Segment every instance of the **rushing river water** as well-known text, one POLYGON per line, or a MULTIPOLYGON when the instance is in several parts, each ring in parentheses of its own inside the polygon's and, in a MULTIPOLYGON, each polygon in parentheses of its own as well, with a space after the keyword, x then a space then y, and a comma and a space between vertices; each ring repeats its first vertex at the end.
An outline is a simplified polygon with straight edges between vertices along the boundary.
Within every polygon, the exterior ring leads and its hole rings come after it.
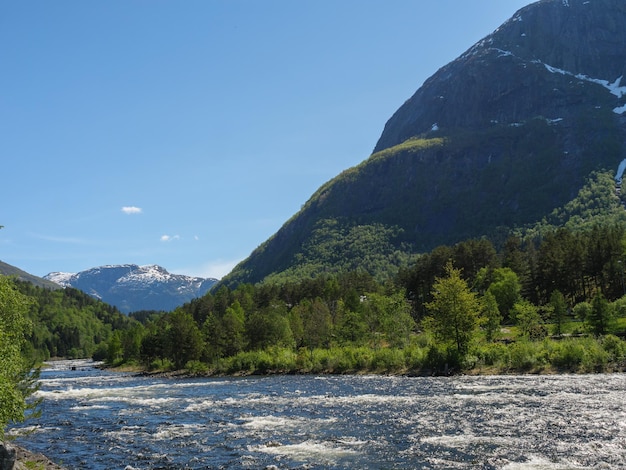
POLYGON ((74 372, 65 363, 41 373, 42 418, 24 424, 34 430, 16 443, 45 454, 70 469, 136 469, 213 468, 390 469, 453 468, 514 469, 626 468, 626 375, 491 376, 481 377, 423 378, 368 376, 285 376, 203 379, 148 378, 97 370, 80 363, 74 372))

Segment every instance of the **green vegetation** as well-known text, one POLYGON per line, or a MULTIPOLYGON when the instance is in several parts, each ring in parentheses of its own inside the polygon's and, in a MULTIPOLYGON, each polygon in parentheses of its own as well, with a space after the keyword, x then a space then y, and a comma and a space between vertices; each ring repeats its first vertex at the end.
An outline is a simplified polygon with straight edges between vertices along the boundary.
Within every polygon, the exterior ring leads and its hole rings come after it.
POLYGON ((5 428, 10 422, 22 422, 29 409, 33 410, 37 404, 33 403, 27 404, 26 398, 36 390, 35 381, 37 377, 37 372, 31 372, 32 363, 27 360, 22 353, 22 349, 26 344, 26 337, 32 326, 26 317, 31 300, 19 292, 7 277, 0 276, 0 436, 0 441, 4 439, 5 428))
POLYGON ((371 155, 370 160, 390 157, 402 152, 407 152, 414 153, 434 147, 441 147, 445 142, 445 138, 431 138, 429 139, 413 137, 395 146, 382 150, 371 155))
POLYGON ((599 225, 586 232, 561 229, 537 239, 509 238, 499 250, 487 239, 470 240, 451 246, 441 246, 419 257, 411 266, 401 269, 392 280, 380 281, 364 270, 320 274, 304 280, 274 279, 258 285, 242 284, 233 290, 225 286, 170 313, 143 316, 141 324, 115 332, 109 345, 108 362, 117 365, 130 363, 153 370, 185 369, 194 374, 336 373, 359 372, 429 374, 469 371, 496 372, 560 371, 587 372, 626 368, 626 344, 620 337, 626 333, 626 300, 621 267, 626 258, 626 229, 619 225, 599 225))
POLYGON ((379 282, 387 279, 398 271, 400 266, 408 266, 412 258, 407 247, 398 248, 396 240, 403 235, 399 227, 387 227, 381 224, 361 225, 350 226, 335 219, 325 219, 319 221, 313 228, 310 235, 289 267, 278 273, 271 274, 265 278, 265 282, 274 283, 282 283, 319 276, 330 272, 335 273, 362 270, 372 274, 379 282))
POLYGON ((38 362, 57 357, 68 358, 82 358, 95 356, 99 358, 104 358, 109 339, 114 331, 129 328, 135 321, 121 313, 116 308, 106 304, 76 289, 70 288, 52 290, 39 287, 23 281, 13 280, 14 284, 21 294, 31 299, 25 315, 32 327, 26 335, 25 353, 27 357, 38 362))
POLYGON ((476 294, 470 290, 466 282, 461 276, 461 271, 453 267, 451 261, 445 265, 445 277, 436 278, 432 290, 433 300, 425 305, 430 314, 427 318, 427 329, 432 330, 439 344, 449 345, 445 343, 451 343, 456 355, 461 356, 467 353, 470 344, 478 325, 478 316, 480 312, 480 305, 476 294))

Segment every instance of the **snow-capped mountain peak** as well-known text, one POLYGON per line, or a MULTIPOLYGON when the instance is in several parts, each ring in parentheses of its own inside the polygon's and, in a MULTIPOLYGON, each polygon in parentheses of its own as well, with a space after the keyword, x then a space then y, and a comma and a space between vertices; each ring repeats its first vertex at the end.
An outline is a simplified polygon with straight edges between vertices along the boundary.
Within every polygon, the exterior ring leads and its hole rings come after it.
POLYGON ((217 280, 169 273, 165 268, 157 265, 149 265, 141 266, 133 264, 109 265, 96 267, 76 273, 53 272, 43 277, 64 287, 71 287, 79 289, 112 305, 127 313, 132 311, 145 310, 160 310, 169 311, 195 298, 204 295, 217 280))

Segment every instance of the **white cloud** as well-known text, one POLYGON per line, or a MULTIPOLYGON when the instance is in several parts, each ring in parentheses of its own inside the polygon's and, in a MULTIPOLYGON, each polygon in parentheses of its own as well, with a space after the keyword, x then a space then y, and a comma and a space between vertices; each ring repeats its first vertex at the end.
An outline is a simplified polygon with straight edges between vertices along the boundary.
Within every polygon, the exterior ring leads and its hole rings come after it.
POLYGON ((128 215, 137 214, 142 213, 142 209, 138 207, 134 206, 125 206, 123 207, 122 207, 121 211, 128 215))
POLYGON ((169 242, 175 240, 179 240, 180 238, 180 236, 179 235, 175 235, 171 236, 166 234, 160 237, 160 240, 163 242, 169 242))

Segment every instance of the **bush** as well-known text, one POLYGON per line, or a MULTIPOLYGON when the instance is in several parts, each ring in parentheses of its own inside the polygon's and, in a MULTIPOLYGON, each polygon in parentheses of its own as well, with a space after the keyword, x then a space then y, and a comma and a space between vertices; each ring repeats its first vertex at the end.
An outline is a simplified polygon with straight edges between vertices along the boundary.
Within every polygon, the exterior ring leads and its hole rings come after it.
POLYGON ((585 359, 586 349, 584 344, 579 340, 568 339, 558 342, 550 342, 549 361, 554 367, 575 370, 579 369, 585 359))
POLYGON ((95 361, 102 361, 106 360, 108 352, 108 346, 105 342, 101 342, 98 346, 92 355, 92 359, 95 361))
POLYGON ((154 359, 150 364, 149 369, 153 371, 154 370, 159 370, 166 371, 173 370, 175 369, 174 365, 172 361, 168 359, 154 359))
POLYGON ((203 362, 196 360, 192 360, 185 363, 185 368, 188 373, 195 375, 205 375, 208 373, 209 369, 207 364, 203 362))
POLYGON ((506 366, 510 360, 509 348, 505 344, 499 343, 487 343, 478 348, 474 353, 478 359, 478 364, 486 366, 497 366, 495 365, 506 366))
POLYGON ((510 346, 509 351, 510 354, 509 359, 509 365, 513 370, 526 371, 536 368, 542 365, 540 350, 540 343, 537 343, 529 341, 518 341, 510 346))
POLYGON ((351 348, 351 356, 353 363, 353 367, 357 370, 367 370, 371 368, 372 364, 373 357, 373 353, 371 349, 364 347, 360 347, 358 348, 351 348))
POLYGON ((383 348, 375 351, 372 360, 372 368, 374 371, 385 372, 392 372, 404 369, 405 365, 404 356, 401 350, 394 348, 383 348))
POLYGON ((426 363, 427 354, 427 350, 424 346, 423 348, 415 345, 408 348, 404 349, 403 353, 406 366, 409 370, 419 370, 423 368, 426 363))
POLYGON ((581 371, 586 372, 600 372, 606 370, 610 356, 608 352, 604 350, 599 342, 591 338, 584 339, 589 345, 586 350, 581 367, 581 371))
POLYGON ((457 348, 447 348, 446 346, 439 344, 432 344, 428 350, 425 363, 426 367, 437 373, 448 373, 452 370, 459 370, 461 367, 461 359, 456 349, 457 348))
POLYGON ((609 355, 609 360, 613 362, 622 360, 626 355, 626 343, 616 336, 611 334, 604 336, 602 343, 602 347, 609 355))

